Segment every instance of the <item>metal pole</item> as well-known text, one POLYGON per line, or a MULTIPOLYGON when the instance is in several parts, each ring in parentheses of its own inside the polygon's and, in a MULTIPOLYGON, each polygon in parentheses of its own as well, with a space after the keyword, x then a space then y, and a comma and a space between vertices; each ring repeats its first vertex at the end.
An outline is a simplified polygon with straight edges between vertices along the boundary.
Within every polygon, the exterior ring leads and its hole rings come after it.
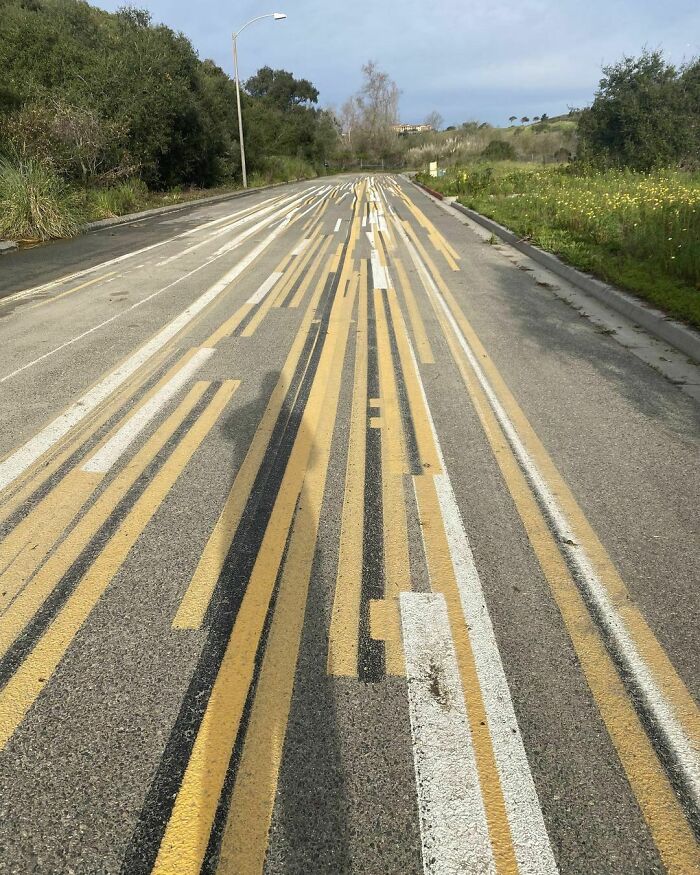
POLYGON ((242 175, 243 187, 247 189, 247 178, 243 132, 240 91, 237 56, 237 35, 235 32, 232 37, 233 47, 234 70, 235 76, 238 119, 242 175))

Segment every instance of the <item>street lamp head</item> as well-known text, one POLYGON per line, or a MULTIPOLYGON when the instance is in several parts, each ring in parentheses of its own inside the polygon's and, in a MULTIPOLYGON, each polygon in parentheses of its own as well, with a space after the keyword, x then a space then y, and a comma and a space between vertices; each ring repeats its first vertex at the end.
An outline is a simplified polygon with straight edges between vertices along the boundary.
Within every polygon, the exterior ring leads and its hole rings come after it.
POLYGON ((276 21, 282 20, 287 18, 287 15, 283 13, 282 13, 277 12, 273 13, 273 19, 276 21))

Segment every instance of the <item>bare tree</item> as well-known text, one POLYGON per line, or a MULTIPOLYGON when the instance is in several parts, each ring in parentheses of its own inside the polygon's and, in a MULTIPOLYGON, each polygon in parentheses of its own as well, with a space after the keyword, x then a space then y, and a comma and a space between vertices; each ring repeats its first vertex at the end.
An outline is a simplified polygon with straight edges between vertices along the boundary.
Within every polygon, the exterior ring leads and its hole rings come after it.
POLYGON ((425 119, 425 124, 431 125, 433 130, 438 131, 442 129, 444 122, 444 120, 440 113, 436 111, 433 111, 427 115, 425 119))
POLYGON ((397 136, 392 127, 398 123, 399 116, 398 107, 400 91, 397 85, 386 72, 382 71, 373 60, 362 66, 363 82, 359 92, 348 99, 341 109, 341 122, 344 134, 351 149, 358 155, 390 159, 397 150, 397 136))

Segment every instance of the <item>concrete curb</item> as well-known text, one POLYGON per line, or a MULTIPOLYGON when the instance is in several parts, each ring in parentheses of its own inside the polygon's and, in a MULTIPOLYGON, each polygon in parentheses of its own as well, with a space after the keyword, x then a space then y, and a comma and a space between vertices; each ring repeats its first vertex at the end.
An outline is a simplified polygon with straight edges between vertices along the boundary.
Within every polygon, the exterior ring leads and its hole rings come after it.
POLYGON ((87 232, 115 226, 180 210, 205 204, 211 204, 230 199, 235 199, 248 196, 261 192, 306 180, 292 180, 287 182, 275 183, 265 186, 250 188, 192 200, 150 209, 131 214, 99 220, 89 223, 84 227, 87 232))
MULTIPOLYGON (((153 217, 160 215, 206 204, 211 204, 230 199, 245 197, 279 187, 306 180, 297 179, 286 182, 274 183, 269 185, 230 192, 150 209, 131 214, 99 220, 87 224, 84 228, 84 232, 95 231, 153 217)), ((19 245, 13 241, 0 241, 0 255, 15 251, 19 245)))
MULTIPOLYGON (((661 311, 647 305, 632 294, 622 291, 564 263, 556 256, 524 241, 511 231, 498 223, 456 202, 449 205, 549 270, 631 320, 659 339, 700 363, 700 333, 668 316, 661 311)), ((429 194, 436 195, 433 191, 418 183, 412 183, 429 194)), ((439 199, 449 203, 443 195, 437 195, 439 199)))

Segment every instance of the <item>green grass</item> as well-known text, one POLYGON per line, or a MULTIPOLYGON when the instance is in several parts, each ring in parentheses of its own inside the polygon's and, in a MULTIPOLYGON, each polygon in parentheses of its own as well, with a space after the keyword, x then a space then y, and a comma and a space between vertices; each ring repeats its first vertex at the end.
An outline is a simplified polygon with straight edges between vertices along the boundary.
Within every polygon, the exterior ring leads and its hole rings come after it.
MULTIPOLYGON (((151 192, 140 179, 131 179, 110 187, 86 188, 72 186, 55 173, 51 167, 37 160, 13 160, 0 158, 0 238, 32 243, 51 239, 72 237, 80 233, 85 224, 91 221, 121 216, 140 211, 235 191, 241 188, 240 183, 235 182, 212 189, 178 188, 163 192, 151 192)), ((318 173, 313 166, 299 159, 284 157, 272 157, 264 160, 261 171, 251 174, 248 181, 251 188, 279 182, 314 178, 318 173)))
POLYGON ((86 220, 85 199, 81 192, 73 190, 50 168, 38 161, 31 159, 24 159, 14 162, 0 158, 0 239, 6 238, 23 242, 35 242, 55 238, 68 238, 78 234, 86 220))
POLYGON ((700 175, 668 170, 649 173, 613 171, 576 175, 570 169, 504 162, 497 165, 474 165, 457 169, 437 180, 421 175, 418 180, 446 194, 457 195, 461 203, 501 223, 537 245, 561 256, 564 260, 611 283, 631 291, 663 311, 700 328, 700 175))

